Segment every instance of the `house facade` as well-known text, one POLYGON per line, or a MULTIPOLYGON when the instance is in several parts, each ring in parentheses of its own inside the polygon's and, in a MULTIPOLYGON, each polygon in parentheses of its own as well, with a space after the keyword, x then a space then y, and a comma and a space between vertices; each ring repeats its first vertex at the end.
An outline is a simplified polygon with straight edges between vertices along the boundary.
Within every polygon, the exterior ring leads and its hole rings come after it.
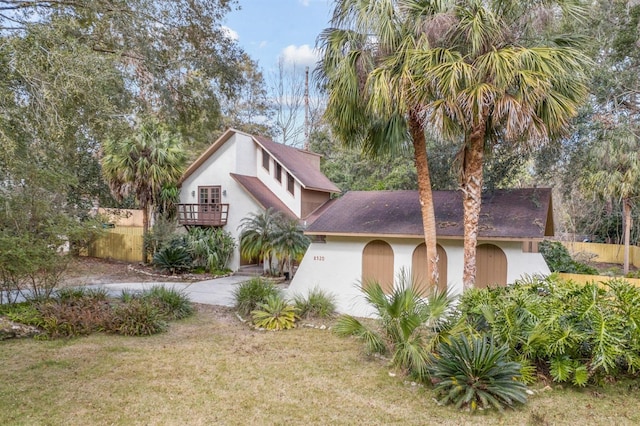
MULTIPOLYGON (((337 307, 340 312, 363 316, 372 314, 360 291, 363 282, 373 279, 378 281, 386 292, 391 292, 398 275, 404 272, 414 285, 426 287, 426 253, 420 208, 417 191, 368 191, 348 193, 328 205, 320 216, 307 228, 306 233, 313 241, 303 259, 289 289, 290 294, 306 294, 316 286, 337 296, 337 307)), ((476 287, 506 285, 525 275, 550 274, 549 268, 537 248, 540 241, 553 235, 553 220, 550 188, 534 189, 499 190, 484 196, 479 227, 476 287)), ((457 295, 462 292, 463 242, 462 199, 459 191, 434 191, 440 278, 439 287, 457 295)))
MULTIPOLYGON (((267 138, 252 135, 230 128, 219 138, 195 161, 186 170, 180 181, 180 203, 178 207, 178 222, 187 227, 221 227, 239 241, 241 221, 251 213, 257 213, 270 207, 290 217, 303 221, 309 218, 339 190, 320 170, 320 155, 277 143, 267 138)), ((243 262, 237 246, 228 266, 233 270, 237 270, 243 262)))

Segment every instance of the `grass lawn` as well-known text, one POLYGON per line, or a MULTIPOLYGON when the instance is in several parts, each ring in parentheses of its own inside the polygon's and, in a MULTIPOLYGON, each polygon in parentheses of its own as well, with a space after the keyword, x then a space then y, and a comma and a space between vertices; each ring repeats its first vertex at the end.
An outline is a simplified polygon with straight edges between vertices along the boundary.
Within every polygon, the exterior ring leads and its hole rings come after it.
POLYGON ((640 382, 628 382, 596 388, 539 391, 532 395, 527 405, 501 413, 492 410, 473 414, 438 406, 430 389, 411 385, 400 374, 392 376, 382 360, 366 357, 357 341, 337 337, 325 330, 303 328, 282 332, 256 332, 239 322, 231 311, 223 308, 200 307, 197 316, 170 325, 168 333, 145 338, 102 335, 54 341, 16 340, 0 342, 0 425, 58 424, 73 425, 104 424, 228 425, 269 424, 336 424, 497 425, 574 425, 640 425, 640 382))

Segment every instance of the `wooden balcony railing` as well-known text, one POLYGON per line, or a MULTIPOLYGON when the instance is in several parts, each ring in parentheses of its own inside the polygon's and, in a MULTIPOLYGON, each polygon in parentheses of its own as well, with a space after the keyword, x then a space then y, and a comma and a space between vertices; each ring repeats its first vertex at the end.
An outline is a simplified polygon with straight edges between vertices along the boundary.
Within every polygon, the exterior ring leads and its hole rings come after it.
POLYGON ((192 226, 226 226, 229 207, 229 204, 178 204, 178 220, 181 225, 192 226))

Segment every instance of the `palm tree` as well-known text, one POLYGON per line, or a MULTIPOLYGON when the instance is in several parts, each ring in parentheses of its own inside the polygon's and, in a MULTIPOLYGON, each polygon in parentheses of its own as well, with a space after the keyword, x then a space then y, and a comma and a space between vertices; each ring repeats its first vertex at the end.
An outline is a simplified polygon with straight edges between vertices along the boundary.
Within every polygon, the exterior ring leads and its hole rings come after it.
POLYGON ((265 210, 257 213, 252 213, 247 217, 242 219, 239 229, 241 229, 240 238, 240 245, 241 255, 248 259, 257 258, 264 262, 264 271, 270 273, 273 266, 273 257, 275 253, 274 240, 279 224, 283 219, 282 213, 278 212, 271 208, 265 210))
MULTIPOLYGON (((497 144, 508 144, 513 147, 534 146, 564 133, 587 93, 585 68, 589 61, 569 38, 545 40, 537 34, 546 34, 546 23, 554 24, 553 16, 575 17, 586 12, 575 0, 483 1, 406 1, 402 2, 409 14, 414 14, 413 22, 423 22, 423 40, 420 48, 409 51, 404 59, 406 65, 405 77, 411 84, 410 103, 423 106, 421 111, 432 126, 443 137, 464 142, 459 153, 461 186, 464 206, 464 259, 463 282, 465 288, 474 287, 476 270, 475 260, 483 181, 484 152, 497 144), (438 11, 428 6, 433 4, 441 6, 438 11)), ((398 67, 398 62, 390 61, 380 67, 371 87, 383 87, 389 74, 398 67)))
POLYGON ((417 171, 419 198, 428 257, 427 273, 433 283, 438 282, 435 218, 427 158, 426 141, 424 129, 424 105, 410 96, 414 89, 407 78, 408 65, 406 61, 411 51, 420 48, 420 27, 416 26, 402 6, 423 3, 418 1, 378 0, 337 0, 330 27, 322 32, 318 40, 321 52, 321 59, 317 74, 323 87, 329 93, 325 116, 335 134, 345 145, 360 148, 364 153, 374 156, 394 154, 413 145, 415 166, 417 171))
MULTIPOLYGON (((106 141, 103 147, 103 156, 101 161, 103 175, 107 181, 114 197, 119 201, 132 193, 143 211, 143 232, 145 236, 149 233, 150 212, 153 207, 158 204, 163 187, 175 185, 183 172, 186 156, 181 143, 181 139, 157 121, 152 119, 141 123, 132 136, 122 139, 115 140, 111 139, 106 141)), ((147 261, 146 246, 142 246, 143 261, 147 261)))
POLYGON ((286 266, 289 273, 292 273, 292 260, 301 258, 304 254, 310 243, 309 238, 303 234, 303 230, 298 220, 282 218, 284 219, 277 224, 273 237, 272 244, 278 260, 281 274, 286 266))
POLYGON ((632 211, 633 199, 640 196, 640 144, 636 135, 629 128, 621 127, 611 132, 606 132, 604 137, 609 139, 597 146, 592 154, 595 160, 595 170, 587 174, 583 180, 583 184, 589 192, 607 199, 617 198, 622 202, 624 225, 624 274, 629 273, 629 256, 630 234, 632 223, 631 213, 632 211))
POLYGON ((374 326, 370 323, 365 323, 349 315, 344 315, 339 318, 334 328, 340 336, 355 336, 363 340, 369 353, 391 354, 391 365, 405 369, 409 374, 421 380, 426 380, 429 355, 439 342, 458 332, 461 322, 451 321, 451 307, 454 299, 446 292, 440 292, 435 286, 427 296, 417 290, 417 284, 410 281, 410 273, 403 270, 398 276, 392 293, 387 295, 378 282, 372 281, 361 287, 365 300, 375 309, 377 320, 374 326))

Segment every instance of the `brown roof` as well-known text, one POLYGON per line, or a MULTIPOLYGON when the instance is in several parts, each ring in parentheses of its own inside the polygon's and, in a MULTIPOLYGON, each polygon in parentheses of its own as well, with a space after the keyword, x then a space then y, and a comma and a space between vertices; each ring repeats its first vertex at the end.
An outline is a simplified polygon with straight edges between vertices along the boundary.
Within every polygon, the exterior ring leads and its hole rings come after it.
MULTIPOLYGON (((356 191, 347 193, 329 206, 305 231, 310 234, 359 235, 375 236, 382 235, 411 237, 423 235, 422 217, 417 191, 356 191)), ((479 226, 479 237, 493 239, 538 239, 553 235, 553 220, 550 188, 530 188, 523 189, 497 190, 489 194, 483 195, 479 226)), ((438 237, 451 238, 459 238, 463 236, 463 216, 462 193, 458 191, 433 191, 437 233, 438 237)))
POLYGON ((283 213, 292 218, 296 218, 296 215, 272 192, 256 177, 235 174, 231 173, 231 177, 238 182, 257 203, 265 209, 272 208, 283 213))
POLYGON ((253 139, 267 151, 286 169, 296 178, 305 189, 337 193, 341 190, 324 175, 314 163, 310 156, 314 156, 319 157, 319 155, 275 142, 267 138, 259 136, 254 136, 253 139))

